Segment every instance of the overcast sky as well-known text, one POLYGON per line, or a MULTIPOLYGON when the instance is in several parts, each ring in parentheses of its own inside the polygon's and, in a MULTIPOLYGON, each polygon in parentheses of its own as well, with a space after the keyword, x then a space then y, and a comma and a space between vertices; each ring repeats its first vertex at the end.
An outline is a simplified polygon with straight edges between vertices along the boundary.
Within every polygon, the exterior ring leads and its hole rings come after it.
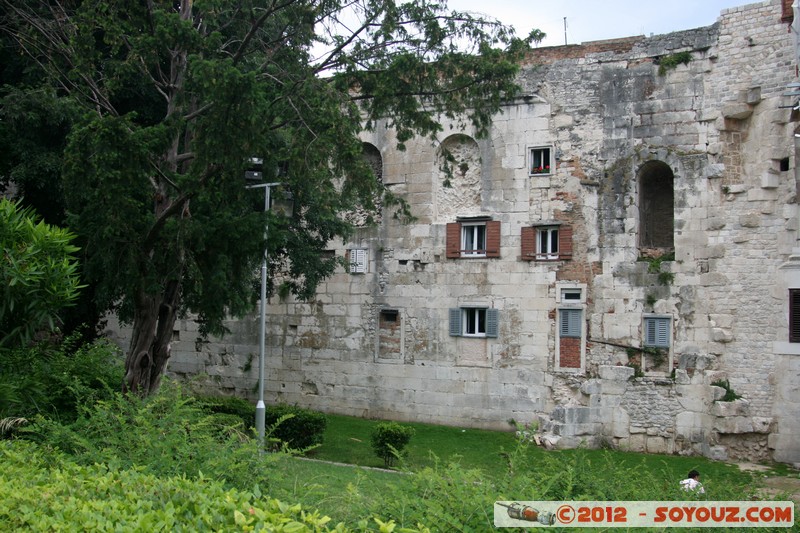
POLYGON ((566 36, 568 44, 578 44, 582 42, 640 35, 660 34, 712 25, 723 9, 754 3, 746 0, 449 0, 448 4, 451 9, 462 11, 471 11, 489 15, 515 27, 518 36, 526 37, 532 29, 536 28, 548 34, 541 46, 555 46, 564 44, 564 17, 566 17, 566 36))

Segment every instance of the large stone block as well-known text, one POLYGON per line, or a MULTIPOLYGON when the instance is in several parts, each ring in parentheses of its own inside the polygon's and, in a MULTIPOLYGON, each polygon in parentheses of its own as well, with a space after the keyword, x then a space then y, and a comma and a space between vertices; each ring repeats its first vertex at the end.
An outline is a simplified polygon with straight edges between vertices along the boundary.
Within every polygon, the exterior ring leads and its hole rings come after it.
POLYGON ((738 399, 730 402, 716 401, 713 405, 711 411, 712 414, 719 417, 749 416, 750 412, 750 404, 748 400, 742 399, 738 399))
POLYGON ((744 416, 734 416, 725 418, 719 417, 715 419, 713 429, 719 433, 730 434, 752 433, 754 431, 752 418, 744 416))
POLYGON ((622 366, 601 365, 598 372, 601 379, 605 380, 620 381, 626 381, 633 376, 635 371, 632 367, 622 366))

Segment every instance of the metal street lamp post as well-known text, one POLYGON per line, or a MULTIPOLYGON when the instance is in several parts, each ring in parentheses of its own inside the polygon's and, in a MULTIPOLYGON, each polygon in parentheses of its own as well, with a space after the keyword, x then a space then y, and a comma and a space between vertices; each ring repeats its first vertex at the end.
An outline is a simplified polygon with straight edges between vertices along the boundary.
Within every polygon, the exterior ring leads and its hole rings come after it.
MULTIPOLYGON (((259 448, 262 452, 265 436, 265 416, 266 408, 264 400, 265 376, 266 311, 267 272, 268 268, 268 248, 267 244, 268 234, 268 223, 264 225, 264 250, 261 271, 259 343, 258 397, 256 408, 255 423, 257 432, 259 448)), ((280 182, 271 182, 269 183, 254 183, 245 187, 249 189, 264 188, 264 214, 271 209, 271 188, 284 184, 280 182)), ((244 173, 246 181, 254 182, 259 181, 263 178, 263 173, 259 170, 249 170, 244 173)), ((250 163, 256 168, 260 168, 263 164, 263 158, 251 158, 250 163)), ((287 192, 283 198, 289 202, 294 202, 291 193, 287 192)), ((284 206, 290 213, 293 209, 293 203, 288 206, 284 206)))
MULTIPOLYGON (((265 413, 266 409, 264 399, 265 365, 266 316, 266 299, 268 256, 267 238, 268 234, 268 224, 264 225, 264 251, 261 269, 260 310, 259 337, 259 359, 258 382, 258 399, 256 409, 255 423, 258 437, 259 449, 262 451, 265 437, 265 413)), ((270 193, 272 187, 280 185, 279 181, 271 183, 263 183, 247 186, 248 189, 263 188, 265 197, 264 212, 270 211, 270 193)))

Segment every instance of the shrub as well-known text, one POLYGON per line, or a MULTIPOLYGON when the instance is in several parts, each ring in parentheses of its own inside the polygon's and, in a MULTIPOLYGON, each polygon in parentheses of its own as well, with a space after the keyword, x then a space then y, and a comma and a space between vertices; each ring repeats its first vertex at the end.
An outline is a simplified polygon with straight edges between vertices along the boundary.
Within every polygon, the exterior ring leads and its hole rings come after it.
POLYGON ((0 248, 4 257, 0 264, 0 282, 4 290, 0 293, 0 349, 24 345, 40 330, 54 330, 61 309, 74 303, 78 295, 79 286, 78 263, 74 255, 79 249, 71 244, 75 236, 67 230, 45 224, 31 208, 22 207, 21 203, 0 198, 0 248))
POLYGON ((197 396, 197 404, 200 409, 210 414, 219 414, 234 415, 239 417, 244 428, 249 431, 254 427, 255 413, 255 406, 250 402, 240 397, 228 396, 197 396))
POLYGON ((267 426, 275 426, 271 434, 272 437, 288 444, 290 448, 297 450, 305 450, 323 443, 325 430, 327 426, 327 419, 323 413, 318 412, 296 406, 291 406, 287 404, 278 404, 266 407, 265 420, 267 426), (292 416, 281 421, 287 414, 292 416))
POLYGON ((109 398, 122 381, 124 372, 122 356, 118 347, 107 341, 101 340, 79 347, 76 335, 58 344, 42 343, 29 347, 12 350, 3 353, 3 363, 0 367, 0 419, 8 417, 32 417, 37 414, 57 418, 63 421, 74 421, 78 415, 78 404, 109 398))
POLYGON ((377 425, 373 431, 371 437, 372 448, 376 455, 384 460, 386 466, 392 466, 395 458, 403 454, 404 449, 411 439, 415 432, 413 428, 409 426, 404 426, 394 422, 384 422, 377 425))
POLYGON ((77 420, 68 424, 40 417, 29 427, 23 429, 21 434, 44 445, 70 454, 77 463, 87 465, 95 463, 106 464, 118 468, 139 468, 144 472, 159 476, 172 476, 183 475, 193 479, 204 476, 219 480, 233 487, 250 488, 257 484, 266 485, 268 472, 266 466, 279 459, 283 455, 259 453, 255 442, 245 431, 238 418, 223 414, 208 414, 201 409, 193 397, 185 394, 177 384, 166 380, 157 394, 146 398, 116 393, 111 397, 83 407, 77 420))
MULTIPOLYGON (((70 531, 290 531, 299 533, 335 531, 341 533, 352 531, 342 524, 331 526, 329 518, 319 513, 263 496, 259 490, 243 492, 225 489, 221 483, 205 478, 191 480, 181 476, 159 477, 136 470, 126 470, 96 464, 80 466, 53 452, 43 452, 30 443, 17 442, 0 446, 0 521, 6 530, 51 531, 63 530, 70 531)), ((382 522, 375 518, 375 531, 390 532, 396 527, 392 521, 382 522)), ((367 531, 367 522, 363 521, 359 531, 367 531)))

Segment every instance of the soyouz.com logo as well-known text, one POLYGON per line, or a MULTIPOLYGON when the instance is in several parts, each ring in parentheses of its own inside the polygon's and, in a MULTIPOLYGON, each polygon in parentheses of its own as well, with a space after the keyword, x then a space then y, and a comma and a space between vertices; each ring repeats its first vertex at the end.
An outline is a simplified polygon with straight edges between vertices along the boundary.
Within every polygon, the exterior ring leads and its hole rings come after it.
POLYGON ((792 527, 794 523, 794 503, 790 501, 758 502, 746 501, 593 501, 496 501, 494 507, 494 526, 499 527, 529 527, 533 526, 574 527, 779 527, 792 527))

